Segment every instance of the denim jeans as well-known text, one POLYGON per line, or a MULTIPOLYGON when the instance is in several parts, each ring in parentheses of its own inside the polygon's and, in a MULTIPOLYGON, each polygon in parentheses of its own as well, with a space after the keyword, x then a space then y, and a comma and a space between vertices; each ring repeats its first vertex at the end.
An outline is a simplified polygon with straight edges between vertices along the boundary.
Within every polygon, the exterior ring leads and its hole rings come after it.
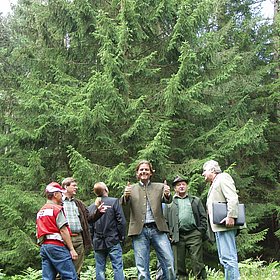
POLYGON ((109 255, 114 273, 114 280, 124 280, 123 264, 122 255, 122 249, 120 243, 117 244, 109 248, 101 250, 95 250, 94 252, 95 256, 96 268, 96 280, 105 280, 106 259, 108 255, 109 255))
POLYGON ((224 269, 225 276, 225 280, 236 280, 240 279, 240 275, 238 267, 238 261, 236 244, 235 239, 236 234, 236 230, 229 230, 225 231, 217 232, 215 233, 219 259, 221 264, 223 265, 224 269))
POLYGON ((136 266, 138 271, 138 280, 146 280, 151 279, 149 270, 150 254, 150 244, 155 248, 156 254, 161 266, 163 274, 163 279, 168 280, 175 280, 174 261, 173 254, 169 240, 166 233, 158 231, 156 225, 149 227, 144 226, 142 232, 138 235, 132 237, 133 246, 136 266))
POLYGON ((75 269, 69 250, 65 246, 61 246, 49 244, 43 244, 40 249, 40 254, 42 258, 42 280, 54 280, 58 272, 60 275, 62 280, 78 280, 77 275, 75 269))

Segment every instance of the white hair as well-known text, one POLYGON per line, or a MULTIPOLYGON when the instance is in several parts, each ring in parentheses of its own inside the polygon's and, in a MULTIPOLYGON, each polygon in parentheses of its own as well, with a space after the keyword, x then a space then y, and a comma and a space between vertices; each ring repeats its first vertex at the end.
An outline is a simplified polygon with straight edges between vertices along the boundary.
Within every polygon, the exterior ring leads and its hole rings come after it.
POLYGON ((203 166, 203 170, 211 171, 215 173, 222 173, 222 171, 220 167, 218 162, 214 160, 210 160, 206 162, 205 162, 203 166))

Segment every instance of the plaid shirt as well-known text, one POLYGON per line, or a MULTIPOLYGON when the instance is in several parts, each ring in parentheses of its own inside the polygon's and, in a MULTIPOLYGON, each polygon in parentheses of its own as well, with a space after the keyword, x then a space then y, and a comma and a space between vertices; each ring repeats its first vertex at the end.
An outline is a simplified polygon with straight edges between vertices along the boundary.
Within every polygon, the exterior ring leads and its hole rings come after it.
POLYGON ((82 228, 79 215, 79 211, 77 206, 74 200, 70 198, 70 200, 68 197, 64 197, 63 208, 70 228, 72 233, 78 233, 82 232, 82 228))

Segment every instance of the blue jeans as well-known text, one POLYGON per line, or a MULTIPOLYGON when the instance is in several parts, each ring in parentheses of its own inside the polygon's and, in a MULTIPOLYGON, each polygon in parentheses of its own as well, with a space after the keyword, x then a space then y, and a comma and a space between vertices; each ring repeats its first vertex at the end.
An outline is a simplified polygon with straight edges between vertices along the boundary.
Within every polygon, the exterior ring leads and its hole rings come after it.
POLYGON ((96 280, 105 280, 106 259, 108 255, 109 255, 112 265, 114 273, 114 279, 117 280, 124 280, 123 264, 122 255, 122 249, 120 243, 117 244, 109 248, 101 250, 95 250, 94 252, 95 256, 96 270, 96 280))
POLYGON ((172 249, 166 233, 158 231, 156 225, 150 227, 144 226, 142 232, 138 235, 132 237, 133 246, 136 266, 138 271, 138 280, 146 280, 151 279, 149 270, 150 254, 150 244, 154 247, 157 257, 162 269, 163 275, 163 279, 168 280, 175 280, 174 261, 172 249))
POLYGON ((219 259, 221 264, 223 265, 224 269, 225 276, 225 280, 236 280, 240 279, 240 275, 238 267, 238 261, 236 244, 235 239, 236 234, 236 230, 229 230, 225 231, 217 232, 215 233, 219 259))
POLYGON ((54 280, 58 272, 60 275, 62 280, 78 280, 77 275, 75 269, 69 250, 65 246, 61 246, 49 244, 42 244, 40 250, 40 254, 42 258, 42 280, 54 280))

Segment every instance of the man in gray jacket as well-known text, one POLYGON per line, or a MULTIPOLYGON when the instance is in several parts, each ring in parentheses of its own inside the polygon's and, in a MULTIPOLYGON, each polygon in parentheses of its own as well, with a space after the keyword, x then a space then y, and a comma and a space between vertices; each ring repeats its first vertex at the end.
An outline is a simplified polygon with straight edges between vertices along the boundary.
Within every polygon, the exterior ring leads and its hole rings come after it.
POLYGON ((192 271, 195 279, 205 279, 207 278, 203 260, 203 241, 207 239, 206 230, 207 232, 207 216, 201 201, 198 197, 194 196, 188 194, 188 187, 186 179, 177 176, 174 180, 172 184, 174 186, 175 192, 172 203, 165 206, 164 209, 164 213, 169 227, 170 237, 174 254, 176 275, 178 279, 189 279, 189 274, 186 268, 186 256, 190 257, 191 261, 192 271))
POLYGON ((163 215, 161 203, 170 203, 172 199, 169 186, 162 183, 152 183, 150 180, 154 172, 151 163, 145 160, 138 163, 136 170, 136 175, 139 180, 137 184, 132 185, 128 184, 121 199, 124 206, 128 206, 130 211, 130 218, 128 236, 131 236, 135 255, 135 261, 138 272, 138 279, 150 280, 149 266, 150 254, 150 246, 152 245, 155 250, 159 261, 163 270, 163 277, 167 280, 174 280, 175 278, 173 253, 167 236, 168 228, 163 215))

